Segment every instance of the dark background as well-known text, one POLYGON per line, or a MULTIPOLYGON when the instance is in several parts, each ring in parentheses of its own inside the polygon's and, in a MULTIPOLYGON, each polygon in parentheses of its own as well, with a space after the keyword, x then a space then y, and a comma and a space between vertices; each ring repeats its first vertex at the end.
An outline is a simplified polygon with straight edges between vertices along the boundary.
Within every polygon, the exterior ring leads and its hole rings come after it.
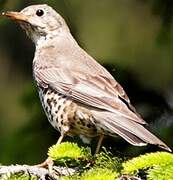
MULTIPOLYGON (((31 4, 47 3, 57 10, 66 20, 70 28, 72 33, 82 47, 108 69, 126 90, 132 102, 145 119, 150 125, 152 131, 173 148, 173 90, 173 30, 172 26, 173 8, 173 0, 104 0, 100 1, 96 0, 89 0, 85 1, 79 0, 50 0, 44 1, 35 0, 31 1, 23 0, 0 0, 0 12, 9 10, 18 11, 31 4)), ((37 163, 45 159, 48 147, 55 143, 59 135, 57 131, 53 129, 47 120, 41 107, 36 89, 32 79, 32 61, 34 53, 34 46, 17 24, 3 17, 0 17, 0 163, 4 164, 21 163, 26 163, 30 164, 37 163)), ((158 148, 151 146, 143 148, 131 146, 122 139, 106 139, 103 144, 116 155, 125 156, 133 156, 141 153, 159 150, 158 148)))

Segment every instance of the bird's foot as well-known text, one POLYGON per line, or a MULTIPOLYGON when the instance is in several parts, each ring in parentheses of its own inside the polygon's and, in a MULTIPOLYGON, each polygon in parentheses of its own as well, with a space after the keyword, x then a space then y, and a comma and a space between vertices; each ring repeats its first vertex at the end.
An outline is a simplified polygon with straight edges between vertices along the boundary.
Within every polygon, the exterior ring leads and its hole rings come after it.
POLYGON ((52 172, 53 170, 53 166, 54 162, 53 161, 49 156, 45 161, 39 164, 33 166, 40 168, 45 168, 49 170, 49 172, 52 172))

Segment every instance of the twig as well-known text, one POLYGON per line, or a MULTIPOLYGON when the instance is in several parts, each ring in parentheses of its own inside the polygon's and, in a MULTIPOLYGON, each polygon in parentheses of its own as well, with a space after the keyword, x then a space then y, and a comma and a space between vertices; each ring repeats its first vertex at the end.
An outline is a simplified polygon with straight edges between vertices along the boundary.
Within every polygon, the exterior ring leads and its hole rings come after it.
POLYGON ((50 173, 47 169, 43 168, 35 167, 36 166, 22 165, 12 165, 10 166, 0 166, 0 178, 2 178, 2 176, 8 175, 10 176, 12 174, 16 174, 20 173, 25 174, 29 176, 33 175, 42 180, 50 179, 54 180, 55 178, 56 180, 61 176, 67 176, 72 175, 77 171, 74 169, 65 167, 61 167, 53 166, 53 172, 50 173))

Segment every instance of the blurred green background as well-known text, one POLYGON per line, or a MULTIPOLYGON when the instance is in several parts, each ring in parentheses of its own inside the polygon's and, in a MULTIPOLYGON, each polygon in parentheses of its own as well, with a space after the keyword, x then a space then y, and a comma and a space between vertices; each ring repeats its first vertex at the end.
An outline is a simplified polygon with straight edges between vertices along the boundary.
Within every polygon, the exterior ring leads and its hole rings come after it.
MULTIPOLYGON (((148 123, 150 124, 152 130, 173 149, 173 62, 173 30, 172 26, 173 10, 173 0, 89 0, 85 1, 79 0, 29 0, 0 0, 0 12, 9 10, 18 11, 31 4, 47 3, 59 12, 65 19, 70 27, 72 33, 82 47, 108 69, 124 88, 128 94, 132 102, 148 123)), ((25 163, 29 164, 38 163, 46 158, 47 148, 58 140, 59 133, 51 127, 45 116, 40 104, 37 92, 32 79, 32 61, 34 54, 34 46, 17 24, 3 17, 0 17, 0 120, 0 163, 4 164, 21 163, 25 163)), ((114 140, 109 138, 104 141, 104 145, 112 152, 121 156, 133 156, 140 153, 159 150, 158 148, 149 146, 144 148, 136 147, 130 145, 121 139, 114 140), (111 140, 112 147, 109 146, 111 140)))

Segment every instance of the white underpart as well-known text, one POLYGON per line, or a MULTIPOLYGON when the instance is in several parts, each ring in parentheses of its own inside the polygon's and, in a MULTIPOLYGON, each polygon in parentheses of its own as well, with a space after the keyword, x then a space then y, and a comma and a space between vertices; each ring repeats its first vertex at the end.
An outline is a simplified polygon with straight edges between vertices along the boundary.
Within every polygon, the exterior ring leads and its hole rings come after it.
POLYGON ((82 135, 78 136, 81 138, 84 143, 89 144, 90 144, 91 140, 92 139, 85 137, 87 136, 82 135))

